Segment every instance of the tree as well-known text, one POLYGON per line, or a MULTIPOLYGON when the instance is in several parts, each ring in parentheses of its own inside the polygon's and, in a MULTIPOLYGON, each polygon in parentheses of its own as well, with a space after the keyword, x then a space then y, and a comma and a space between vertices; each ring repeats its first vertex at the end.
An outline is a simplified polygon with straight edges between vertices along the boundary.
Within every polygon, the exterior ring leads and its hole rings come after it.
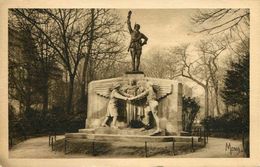
MULTIPOLYGON (((205 93, 205 103, 204 101, 205 109, 205 116, 206 118, 209 114, 209 91, 212 85, 213 89, 214 88, 216 96, 218 97, 218 79, 217 75, 218 69, 217 60, 218 56, 226 49, 222 45, 218 44, 215 40, 211 39, 207 40, 201 40, 195 47, 197 51, 197 55, 191 55, 188 50, 189 46, 188 44, 184 44, 178 47, 175 47, 171 52, 181 58, 181 63, 180 63, 182 68, 180 70, 182 78, 183 77, 187 78, 191 80, 203 88, 205 93)), ((218 100, 216 97, 216 103, 218 106, 218 100)), ((219 108, 217 108, 218 114, 220 114, 219 108)))
POLYGON ((143 59, 142 69, 148 77, 152 77, 169 79, 173 79, 179 76, 180 76, 179 64, 180 64, 181 59, 177 56, 176 55, 171 53, 172 49, 171 51, 172 48, 165 48, 164 50, 158 49, 151 49, 147 55, 150 55, 143 59))
POLYGON ((199 102, 195 98, 187 97, 183 96, 182 99, 183 104, 182 115, 184 131, 191 132, 192 130, 192 125, 200 108, 199 102))
POLYGON ((226 48, 226 47, 221 44, 221 43, 217 41, 213 41, 208 40, 210 41, 201 41, 201 42, 199 46, 199 51, 203 53, 202 54, 208 57, 208 59, 205 63, 206 67, 206 69, 210 78, 209 82, 212 87, 214 91, 215 97, 215 103, 217 111, 217 114, 220 115, 219 102, 219 74, 218 76, 219 71, 218 62, 217 63, 218 58, 221 54, 226 48))
POLYGON ((81 93, 81 101, 83 110, 84 110, 86 101, 86 90, 85 92, 87 82, 86 80, 87 68, 89 61, 90 56, 92 49, 94 38, 93 40, 94 36, 95 19, 95 9, 91 9, 91 19, 90 24, 89 37, 86 39, 88 40, 87 45, 87 50, 85 54, 84 59, 83 72, 82 76, 81 93))
POLYGON ((32 97, 37 94, 37 84, 39 84, 39 78, 36 74, 37 60, 37 54, 35 42, 33 40, 31 34, 31 28, 27 26, 23 29, 21 31, 17 31, 13 29, 9 29, 9 86, 9 96, 13 99, 20 101, 20 112, 23 106, 27 112, 35 101, 37 99, 32 97))
POLYGON ((75 78, 80 61, 83 57, 84 48, 86 47, 85 43, 87 39, 87 36, 89 28, 89 24, 85 24, 88 20, 89 12, 85 10, 79 9, 14 9, 13 12, 20 17, 24 19, 42 34, 46 40, 48 45, 57 53, 58 60, 63 67, 67 70, 69 77, 69 81, 68 94, 66 108, 69 113, 72 108, 74 85, 75 78), (42 26, 48 24, 47 28, 42 26))
MULTIPOLYGON (((201 10, 197 12, 197 14, 192 17, 192 22, 196 25, 195 32, 203 33, 205 32, 211 35, 223 36, 224 35, 226 39, 225 42, 231 52, 230 56, 234 55, 237 57, 231 59, 231 64, 226 74, 224 81, 224 85, 221 95, 226 105, 239 106, 242 112, 242 124, 246 133, 246 137, 249 138, 249 77, 249 41, 250 13, 249 9, 211 9, 209 10, 201 10)), ((249 154, 248 144, 244 150, 249 154)), ((244 136, 243 138, 243 144, 244 142, 244 136)))
POLYGON ((35 39, 35 43, 37 48, 38 55, 37 62, 38 60, 37 75, 41 78, 41 82, 38 87, 38 90, 42 95, 43 111, 45 112, 48 110, 50 89, 53 85, 53 81, 59 79, 61 79, 62 75, 62 71, 58 65, 56 58, 56 53, 52 48, 48 46, 46 38, 39 32, 35 32, 40 34, 37 35, 38 38, 35 39))
POLYGON ((181 71, 181 75, 184 77, 189 79, 193 81, 199 85, 204 89, 205 95, 205 103, 204 101, 205 109, 205 117, 209 116, 208 115, 209 101, 209 83, 210 77, 207 72, 206 70, 206 66, 205 65, 207 60, 205 54, 203 53, 202 57, 199 57, 198 59, 191 61, 192 60, 188 60, 189 54, 188 56, 187 50, 189 45, 182 45, 181 47, 175 48, 175 53, 180 55, 182 58, 182 63, 183 67, 181 71), (197 60, 201 60, 201 63, 197 63, 197 60))
POLYGON ((88 35, 86 43, 87 43, 86 53, 84 55, 84 62, 82 71, 81 82, 81 100, 83 111, 87 107, 83 104, 86 104, 86 96, 87 84, 95 78, 95 74, 99 72, 99 69, 108 64, 118 61, 122 58, 122 53, 124 49, 123 44, 122 46, 123 40, 123 25, 119 18, 112 10, 106 9, 91 9, 88 35))
POLYGON ((243 29, 247 31, 247 27, 249 27, 250 12, 249 9, 228 9, 224 8, 222 9, 206 9, 198 10, 198 11, 195 15, 191 17, 192 23, 194 23, 195 27, 195 32, 201 33, 205 32, 209 34, 214 34, 227 33, 232 36, 232 33, 243 32, 243 29))
POLYGON ((249 50, 244 50, 243 47, 239 49, 241 55, 241 51, 243 53, 237 62, 233 61, 231 63, 230 68, 226 73, 224 84, 224 88, 222 91, 222 96, 224 100, 224 102, 228 105, 233 105, 231 106, 240 105, 244 109, 247 111, 249 106, 249 50))
MULTIPOLYGON (((19 75, 21 80, 21 77, 26 77, 27 75, 31 76, 26 78, 34 78, 33 82, 30 83, 30 86, 34 86, 35 94, 39 95, 33 99, 38 99, 38 103, 42 103, 42 109, 47 112, 48 106, 49 98, 48 100, 49 93, 48 93, 51 81, 56 79, 61 76, 61 71, 59 67, 55 58, 56 53, 53 49, 48 46, 47 41, 44 36, 40 32, 36 30, 29 24, 24 19, 17 17, 10 12, 8 25, 9 27, 9 57, 10 63, 9 67, 10 75, 10 83, 15 82, 15 76, 19 75), (25 60, 28 67, 26 71, 31 71, 30 73, 24 74, 20 73, 24 65, 22 64, 25 60), (22 50, 17 53, 16 50, 22 50), (14 68, 18 68, 14 72, 14 68)), ((20 91, 17 86, 15 92, 20 91)))
POLYGON ((223 90, 222 91, 222 96, 224 100, 224 102, 228 105, 235 106, 239 106, 239 108, 240 116, 242 120, 241 125, 242 123, 242 129, 243 137, 242 141, 246 156, 249 157, 249 94, 250 96, 249 87, 249 51, 247 50, 242 50, 245 54, 241 56, 237 62, 232 62, 231 65, 230 70, 227 70, 225 81, 225 86, 223 90))
MULTIPOLYGON (((86 10, 80 9, 12 9, 11 13, 19 19, 23 20, 23 24, 30 25, 32 28, 33 37, 38 44, 38 50, 45 59, 40 59, 44 64, 44 60, 55 61, 62 65, 63 69, 66 70, 65 75, 68 75, 69 80, 66 108, 68 112, 72 110, 72 105, 75 100, 73 99, 74 95, 75 79, 80 85, 81 89, 80 94, 81 104, 86 104, 86 99, 85 101, 87 84, 94 79, 95 72, 98 71, 97 69, 103 66, 105 60, 112 62, 123 57, 122 53, 124 49, 123 45, 123 25, 119 17, 114 11, 107 9, 90 9, 86 10)), ((44 102, 45 109, 48 99, 47 92, 45 91, 44 102)), ((41 90, 47 90, 48 84, 44 84, 47 85, 41 90)), ((84 110, 87 108, 83 106, 84 110)))

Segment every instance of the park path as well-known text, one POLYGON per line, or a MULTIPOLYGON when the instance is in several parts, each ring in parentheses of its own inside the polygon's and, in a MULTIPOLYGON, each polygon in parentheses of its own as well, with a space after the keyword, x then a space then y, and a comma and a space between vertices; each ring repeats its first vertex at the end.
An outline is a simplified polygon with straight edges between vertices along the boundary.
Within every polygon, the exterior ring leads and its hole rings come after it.
POLYGON ((182 155, 178 155, 177 157, 182 158, 239 158, 243 157, 242 145, 242 141, 238 140, 234 140, 222 138, 209 138, 209 140, 208 144, 204 148, 196 150, 195 152, 182 155), (230 149, 228 149, 229 143, 232 148, 233 151, 230 152, 230 149))
MULTIPOLYGON (((44 136, 46 137, 41 137, 33 138, 26 140, 14 146, 13 147, 10 151, 9 149, 9 158, 58 158, 62 157, 63 154, 58 152, 55 152, 51 151, 51 147, 49 147, 48 140, 48 136, 44 136)), ((57 136, 57 140, 64 138, 64 136, 57 136)))
MULTIPOLYGON (((9 158, 81 158, 85 157, 92 158, 98 158, 88 154, 66 154, 66 156, 63 152, 59 152, 51 151, 51 147, 49 147, 48 142, 48 136, 44 137, 40 137, 29 139, 25 141, 14 146, 9 152, 9 158)), ((228 144, 230 143, 231 147, 238 148, 242 151, 242 145, 241 141, 221 138, 209 138, 209 142, 205 148, 199 149, 192 153, 182 154, 184 155, 177 155, 173 157, 178 158, 219 158, 238 157, 242 157, 243 153, 242 152, 238 152, 237 149, 234 150, 231 156, 230 151, 225 150, 226 146, 226 142, 228 144)), ((57 136, 57 140, 64 138, 64 136, 57 136)))

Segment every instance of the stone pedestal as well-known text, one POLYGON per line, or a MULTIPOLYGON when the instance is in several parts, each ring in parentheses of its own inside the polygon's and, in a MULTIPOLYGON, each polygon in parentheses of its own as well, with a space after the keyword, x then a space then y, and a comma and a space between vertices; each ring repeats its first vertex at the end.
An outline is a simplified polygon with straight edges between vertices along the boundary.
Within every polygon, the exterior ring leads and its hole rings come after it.
MULTIPOLYGON (((157 86, 158 91, 157 93, 159 97, 158 115, 160 119, 160 125, 161 129, 165 130, 167 135, 180 135, 182 130, 182 100, 183 88, 182 84, 172 80, 145 77, 144 73, 134 73, 128 72, 122 77, 115 78, 95 81, 93 81, 89 84, 88 97, 88 113, 86 123, 86 128, 99 128, 105 116, 108 100, 109 93, 109 89, 116 83, 120 83, 122 85, 128 84, 131 80, 135 80, 139 82, 144 83, 149 81, 153 83, 157 86)), ((124 112, 124 108, 120 108, 118 112, 124 112)), ((123 119, 121 124, 124 124, 126 119, 123 119)))
POLYGON ((143 72, 126 72, 123 77, 125 77, 123 78, 127 80, 130 79, 140 80, 145 78, 145 76, 143 72))

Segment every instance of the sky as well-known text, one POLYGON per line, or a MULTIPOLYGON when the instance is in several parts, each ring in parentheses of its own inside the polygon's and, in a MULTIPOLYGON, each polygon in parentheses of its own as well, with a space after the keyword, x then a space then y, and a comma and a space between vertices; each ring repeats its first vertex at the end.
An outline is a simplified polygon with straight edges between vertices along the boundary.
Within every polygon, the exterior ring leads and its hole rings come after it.
MULTIPOLYGON (((135 23, 142 25, 140 31, 144 34, 149 38, 148 43, 143 49, 143 54, 147 53, 148 50, 152 48, 165 47, 175 46, 182 43, 190 43, 200 38, 200 34, 192 33, 191 28, 192 30, 192 25, 190 21, 190 17, 195 13, 196 13, 196 9, 133 9, 132 12, 131 23, 132 21, 132 28, 135 23)), ((129 9, 122 9, 118 11, 122 19, 126 21, 129 9)), ((125 21, 125 29, 127 29, 127 25, 125 21)), ((129 38, 130 41, 130 35, 129 38)))

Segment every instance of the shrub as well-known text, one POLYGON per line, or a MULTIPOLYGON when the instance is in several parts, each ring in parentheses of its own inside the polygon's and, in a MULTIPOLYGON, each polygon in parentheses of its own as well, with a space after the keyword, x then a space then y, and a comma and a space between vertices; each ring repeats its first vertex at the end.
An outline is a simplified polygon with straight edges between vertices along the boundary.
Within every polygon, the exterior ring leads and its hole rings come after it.
POLYGON ((77 132, 79 128, 84 128, 85 124, 86 114, 82 113, 68 113, 64 112, 61 108, 53 108, 53 109, 46 112, 39 110, 31 109, 22 113, 18 115, 14 114, 15 112, 13 108, 9 106, 9 136, 12 138, 22 138, 26 139, 28 135, 29 136, 47 135, 50 133, 57 132, 55 133, 62 134, 68 132, 77 132))
POLYGON ((182 111, 183 126, 183 130, 189 132, 191 132, 192 128, 192 125, 198 113, 200 108, 199 103, 195 98, 192 98, 183 96, 182 99, 183 106, 182 111))
POLYGON ((242 120, 241 115, 239 112, 235 111, 231 112, 229 112, 222 115, 223 116, 215 117, 208 117, 203 120, 202 123, 206 129, 210 131, 211 133, 212 134, 221 137, 228 137, 240 135, 242 134, 242 120))

